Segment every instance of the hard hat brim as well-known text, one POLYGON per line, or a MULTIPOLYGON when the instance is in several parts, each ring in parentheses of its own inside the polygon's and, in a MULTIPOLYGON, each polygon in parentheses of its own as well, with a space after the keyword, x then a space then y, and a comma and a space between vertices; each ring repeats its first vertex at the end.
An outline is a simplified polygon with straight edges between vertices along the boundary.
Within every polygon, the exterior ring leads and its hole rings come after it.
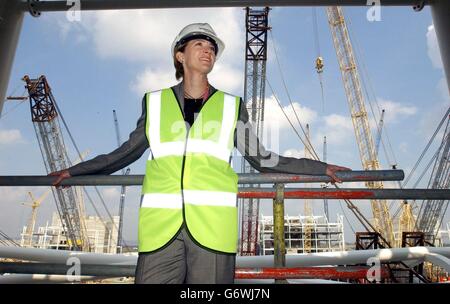
POLYGON ((191 40, 196 39, 205 39, 211 42, 214 46, 216 50, 216 60, 219 58, 223 51, 225 47, 225 45, 223 41, 216 36, 210 35, 206 33, 202 32, 193 32, 183 37, 176 42, 174 41, 172 48, 172 56, 176 55, 175 54, 175 50, 181 45, 186 43, 191 40))

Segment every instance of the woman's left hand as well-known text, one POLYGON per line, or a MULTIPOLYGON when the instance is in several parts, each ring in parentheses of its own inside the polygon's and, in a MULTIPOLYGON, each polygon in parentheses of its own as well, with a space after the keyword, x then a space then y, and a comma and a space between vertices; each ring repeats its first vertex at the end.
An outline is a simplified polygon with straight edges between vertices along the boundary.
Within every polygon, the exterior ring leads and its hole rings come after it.
POLYGON ((351 171, 351 169, 346 167, 339 166, 330 164, 328 164, 326 170, 326 175, 332 178, 332 183, 339 182, 337 183, 342 183, 342 179, 341 181, 336 175, 336 172, 341 171, 351 171))

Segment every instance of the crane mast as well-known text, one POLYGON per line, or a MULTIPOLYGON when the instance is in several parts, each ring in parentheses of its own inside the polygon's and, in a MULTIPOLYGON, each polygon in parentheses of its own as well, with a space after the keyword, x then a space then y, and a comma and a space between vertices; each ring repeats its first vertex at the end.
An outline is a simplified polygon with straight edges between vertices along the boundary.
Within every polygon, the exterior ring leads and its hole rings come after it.
MULTIPOLYGON (((254 133, 260 138, 262 138, 263 131, 264 111, 266 71, 267 49, 268 13, 270 8, 258 9, 254 9, 246 7, 246 48, 244 102, 250 114, 249 120, 251 121, 254 133)), ((257 255, 258 233, 259 199, 249 198, 246 203, 241 199, 241 238, 240 255, 257 255)), ((253 173, 256 171, 243 158, 241 168, 242 173, 253 173)))

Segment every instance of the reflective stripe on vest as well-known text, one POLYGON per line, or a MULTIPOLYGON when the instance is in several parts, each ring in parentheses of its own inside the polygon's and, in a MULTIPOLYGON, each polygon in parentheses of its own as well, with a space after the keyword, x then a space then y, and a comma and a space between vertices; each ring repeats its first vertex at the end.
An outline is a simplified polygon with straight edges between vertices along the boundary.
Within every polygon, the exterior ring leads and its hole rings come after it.
POLYGON ((141 207, 139 217, 139 252, 145 252, 157 250, 167 244, 176 234, 184 222, 194 239, 205 247, 222 252, 235 253, 237 246, 237 175, 231 167, 229 162, 234 143, 234 133, 238 116, 239 98, 217 91, 206 101, 191 127, 187 129, 180 107, 171 89, 147 93, 147 113, 146 132, 151 151, 146 167, 146 172, 142 189, 141 207))

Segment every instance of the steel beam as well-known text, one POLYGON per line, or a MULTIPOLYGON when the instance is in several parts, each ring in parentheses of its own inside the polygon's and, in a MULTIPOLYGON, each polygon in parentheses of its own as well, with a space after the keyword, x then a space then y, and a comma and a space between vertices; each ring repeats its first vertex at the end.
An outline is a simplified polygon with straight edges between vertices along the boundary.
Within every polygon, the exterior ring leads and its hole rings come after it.
POLYGON ((22 26, 24 14, 23 10, 20 8, 21 0, 2 0, 0 3, 0 115, 1 115, 8 85, 11 71, 22 26))
MULTIPOLYGON (((295 6, 367 6, 367 0, 264 0, 172 0, 162 0, 158 1, 150 0, 80 0, 81 10, 138 9, 163 8, 183 8, 206 7, 264 7, 268 6, 272 7, 295 6)), ((67 11, 75 0, 69 1, 32 1, 32 9, 42 12, 47 11, 67 11)), ((384 6, 409 6, 414 7, 422 3, 427 4, 432 1, 427 0, 423 1, 415 0, 382 0, 380 4, 384 6)), ((22 0, 22 9, 25 11, 29 10, 29 6, 26 0, 22 0)))
POLYGON ((438 0, 431 2, 431 8, 432 16, 437 38, 444 69, 446 75, 447 87, 448 91, 450 88, 450 36, 449 32, 450 30, 450 1, 446 0, 438 0))
MULTIPOLYGON (((286 199, 357 199, 361 200, 384 199, 400 200, 405 199, 427 199, 446 200, 450 199, 450 189, 377 189, 355 188, 326 189, 308 188, 285 188, 284 197, 286 199)), ((274 199, 276 196, 276 191, 270 188, 240 188, 239 190, 238 197, 257 197, 263 199, 274 199)))
MULTIPOLYGON (((274 279, 278 280, 283 279, 329 279, 327 280, 338 279, 346 280, 353 279, 353 280, 360 279, 367 279, 367 275, 370 269, 369 267, 359 266, 354 266, 352 267, 305 267, 283 268, 237 268, 235 272, 235 279, 274 279)), ((390 275, 385 267, 381 267, 380 272, 380 278, 384 279, 390 275)))
MULTIPOLYGON (((331 178, 323 175, 299 175, 289 174, 267 173, 259 174, 239 174, 239 183, 244 184, 301 183, 324 183, 331 182, 331 178)), ((138 185, 142 185, 144 175, 88 175, 73 177, 65 180, 60 184, 63 186, 92 186, 97 185, 106 186, 123 185, 127 186, 138 185)), ((379 181, 396 181, 403 180, 405 173, 401 170, 376 170, 372 171, 344 171, 336 173, 337 177, 346 182, 379 181)), ((49 176, 0 176, 0 186, 51 186, 53 181, 57 178, 49 176)))

